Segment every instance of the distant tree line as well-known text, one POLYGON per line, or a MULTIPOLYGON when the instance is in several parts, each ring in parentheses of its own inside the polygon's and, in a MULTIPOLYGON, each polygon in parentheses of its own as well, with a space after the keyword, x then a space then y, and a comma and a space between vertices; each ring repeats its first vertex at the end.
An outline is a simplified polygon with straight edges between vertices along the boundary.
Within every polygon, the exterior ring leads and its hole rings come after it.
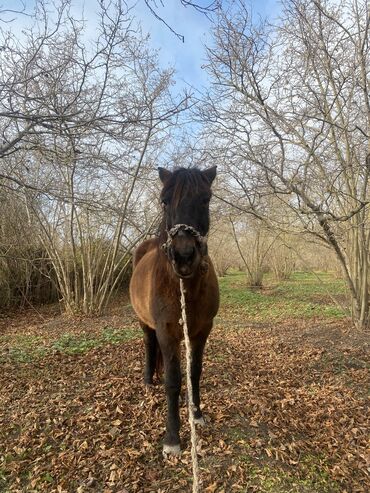
POLYGON ((327 246, 336 256, 351 299, 353 319, 358 327, 369 326, 370 256, 369 186, 370 168, 370 31, 370 10, 368 0, 284 0, 282 4, 281 20, 277 24, 253 18, 246 2, 240 1, 231 4, 229 10, 220 12, 214 28, 214 42, 208 49, 207 69, 213 81, 212 90, 203 105, 200 117, 208 123, 209 146, 203 150, 210 160, 223 162, 225 199, 241 212, 249 213, 279 231, 300 233, 327 246))

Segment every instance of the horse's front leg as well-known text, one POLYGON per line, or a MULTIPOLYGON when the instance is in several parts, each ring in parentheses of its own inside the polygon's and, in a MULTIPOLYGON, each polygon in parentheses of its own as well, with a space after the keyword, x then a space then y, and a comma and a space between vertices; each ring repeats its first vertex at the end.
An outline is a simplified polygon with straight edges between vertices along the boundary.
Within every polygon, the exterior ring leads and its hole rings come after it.
POLYGON ((202 371, 203 355, 206 342, 213 324, 209 324, 203 329, 200 334, 198 333, 196 337, 190 338, 191 346, 191 377, 193 393, 194 415, 195 424, 204 425, 205 423, 202 412, 200 408, 200 379, 202 371))
POLYGON ((165 387, 167 402, 167 412, 166 431, 163 444, 163 452, 166 456, 168 454, 177 455, 180 453, 180 438, 179 434, 180 428, 179 401, 179 397, 181 389, 180 345, 180 342, 158 332, 158 340, 162 352, 165 377, 165 387))

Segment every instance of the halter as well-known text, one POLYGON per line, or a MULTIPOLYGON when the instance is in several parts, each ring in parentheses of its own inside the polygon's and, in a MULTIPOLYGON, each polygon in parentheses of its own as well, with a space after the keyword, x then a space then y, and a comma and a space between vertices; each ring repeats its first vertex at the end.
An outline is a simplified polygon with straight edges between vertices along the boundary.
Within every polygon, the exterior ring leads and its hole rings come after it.
MULTIPOLYGON (((195 239, 197 244, 199 245, 201 257, 206 256, 208 252, 207 245, 207 237, 200 234, 196 229, 189 225, 185 224, 177 224, 169 230, 166 229, 167 235, 167 241, 160 246, 164 251, 168 259, 173 261, 172 257, 171 259, 170 249, 172 245, 173 239, 180 231, 185 231, 190 233, 195 239)), ((202 273, 207 272, 208 268, 208 264, 203 258, 201 262, 201 267, 202 273)))

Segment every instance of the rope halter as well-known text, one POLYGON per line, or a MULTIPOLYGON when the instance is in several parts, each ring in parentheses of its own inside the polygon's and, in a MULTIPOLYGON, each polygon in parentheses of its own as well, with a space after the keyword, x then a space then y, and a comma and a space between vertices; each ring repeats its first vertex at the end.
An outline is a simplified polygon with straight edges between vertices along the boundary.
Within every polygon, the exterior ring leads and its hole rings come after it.
POLYGON ((167 234, 167 238, 166 242, 162 244, 162 248, 166 254, 167 258, 173 261, 171 253, 171 249, 173 242, 174 237, 181 231, 185 231, 190 233, 194 237, 196 242, 199 247, 200 253, 202 258, 201 262, 201 267, 202 273, 207 272, 208 268, 208 263, 203 258, 207 255, 208 251, 207 244, 207 237, 202 235, 193 227, 189 225, 185 224, 177 224, 170 229, 171 230, 166 230, 167 234))

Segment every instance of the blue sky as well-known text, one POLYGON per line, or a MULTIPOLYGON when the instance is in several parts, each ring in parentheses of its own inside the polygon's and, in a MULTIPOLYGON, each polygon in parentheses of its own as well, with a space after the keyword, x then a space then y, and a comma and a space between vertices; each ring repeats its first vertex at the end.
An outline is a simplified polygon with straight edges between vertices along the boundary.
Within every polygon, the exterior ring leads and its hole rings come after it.
MULTIPOLYGON (((205 59, 205 53, 204 46, 210 39, 211 24, 207 17, 190 7, 183 7, 179 0, 152 0, 158 7, 158 12, 175 31, 184 36, 184 43, 179 39, 161 22, 154 17, 145 4, 144 0, 126 0, 129 5, 133 5, 132 12, 140 23, 144 33, 150 34, 150 45, 159 52, 159 59, 162 67, 172 66, 176 69, 177 90, 189 86, 199 89, 207 85, 207 75, 202 69, 205 59), (162 2, 165 7, 160 7, 162 2)), ((71 0, 75 14, 81 18, 83 11, 83 16, 87 21, 87 37, 94 36, 94 18, 98 3, 94 0, 71 0)), ((250 0, 251 7, 254 15, 268 16, 272 18, 277 16, 279 12, 279 0, 250 0)), ((15 9, 22 5, 22 0, 1 0, 2 9, 15 9)), ((36 0, 23 0, 27 11, 32 12, 36 0)), ((12 27, 21 29, 26 19, 19 18, 12 27)), ((196 0, 199 5, 208 5, 212 0, 196 0)), ((227 7, 231 0, 223 0, 223 4, 227 7)), ((49 6, 54 5, 51 0, 49 6)))
MULTIPOLYGON (((188 85, 198 88, 207 84, 207 75, 202 69, 205 59, 204 45, 210 40, 210 32, 211 24, 206 16, 189 7, 185 8, 180 4, 180 0, 163 0, 166 6, 158 11, 161 15, 174 30, 185 37, 184 43, 180 40, 162 23, 150 13, 143 0, 139 0, 134 10, 135 14, 140 21, 144 31, 150 34, 152 48, 159 50, 160 63, 164 66, 172 66, 177 70, 176 78, 180 87, 188 85)), ((279 0, 251 0, 250 4, 254 15, 268 16, 272 18, 279 14, 279 0)), ((211 0, 197 0, 200 5, 208 5, 211 0)), ((224 5, 229 4, 228 0, 224 0, 224 5)), ((156 0, 157 6, 161 2, 156 0)))

